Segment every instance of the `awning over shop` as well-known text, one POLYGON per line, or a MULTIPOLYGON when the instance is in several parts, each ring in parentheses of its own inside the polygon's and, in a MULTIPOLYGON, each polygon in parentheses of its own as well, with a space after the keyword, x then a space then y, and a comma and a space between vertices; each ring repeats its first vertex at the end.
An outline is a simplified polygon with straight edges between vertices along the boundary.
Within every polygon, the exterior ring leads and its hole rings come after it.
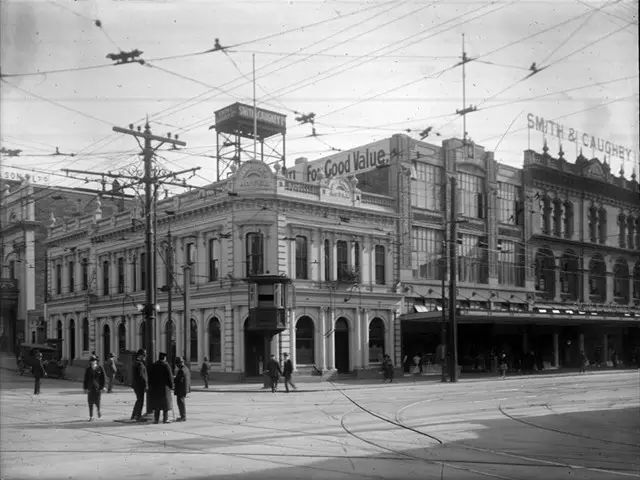
MULTIPOLYGON (((457 315, 457 324, 482 324, 486 323, 505 324, 567 325, 578 325, 593 324, 604 325, 611 324, 635 326, 640 326, 640 312, 631 311, 625 312, 606 312, 586 311, 573 309, 559 308, 548 309, 535 307, 531 312, 520 312, 459 309, 457 315)), ((430 323, 442 321, 442 311, 428 311, 426 312, 415 312, 404 314, 399 317, 401 321, 424 322, 430 323)))

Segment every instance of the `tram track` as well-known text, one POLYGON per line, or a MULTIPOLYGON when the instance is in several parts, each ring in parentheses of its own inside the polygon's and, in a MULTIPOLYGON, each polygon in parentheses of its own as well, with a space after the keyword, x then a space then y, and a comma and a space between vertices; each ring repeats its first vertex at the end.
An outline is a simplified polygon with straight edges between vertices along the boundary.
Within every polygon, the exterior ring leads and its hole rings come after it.
MULTIPOLYGON (((640 474, 621 469, 604 468, 582 465, 555 460, 550 460, 514 453, 509 451, 472 446, 462 442, 457 442, 455 446, 432 434, 406 424, 402 418, 402 412, 406 410, 427 402, 433 402, 433 399, 422 400, 405 405, 396 411, 392 420, 368 409, 354 400, 342 390, 333 386, 361 411, 373 417, 398 427, 426 437, 437 443, 436 447, 442 450, 448 448, 462 449, 492 455, 505 457, 519 461, 519 463, 509 462, 485 462, 472 460, 468 463, 480 464, 487 463, 517 467, 538 468, 542 467, 570 469, 572 471, 589 471, 595 474, 606 474, 625 477, 640 478, 640 474)), ((442 466, 441 478, 444 478, 444 466, 494 478, 506 478, 513 479, 513 476, 503 477, 494 473, 458 465, 465 462, 458 461, 428 459, 395 449, 369 439, 347 427, 345 423, 346 413, 341 420, 341 426, 348 434, 363 442, 398 455, 442 466)), ((640 446, 636 444, 604 440, 597 437, 581 435, 576 436, 606 443, 632 447, 640 446)), ((500 403, 497 410, 503 416, 513 421, 521 420, 506 413, 500 403)), ((572 432, 555 429, 541 427, 545 430, 560 434, 572 435, 572 432)), ((540 427, 531 422, 519 422, 534 427, 540 427)), ((492 401, 490 398, 485 401, 492 401)))

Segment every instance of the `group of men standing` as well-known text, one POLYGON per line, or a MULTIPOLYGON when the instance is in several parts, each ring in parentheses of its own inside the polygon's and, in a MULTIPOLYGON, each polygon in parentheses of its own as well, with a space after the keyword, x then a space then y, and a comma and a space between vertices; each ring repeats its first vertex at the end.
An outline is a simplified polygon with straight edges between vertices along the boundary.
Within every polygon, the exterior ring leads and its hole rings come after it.
POLYGON ((142 415, 142 409, 144 402, 144 396, 148 392, 147 412, 153 412, 154 418, 154 423, 158 424, 161 410, 163 415, 163 423, 168 423, 168 411, 173 409, 172 402, 172 391, 176 398, 180 416, 176 421, 186 421, 186 404, 185 399, 191 388, 190 371, 185 365, 181 357, 176 357, 175 361, 176 365, 175 376, 167 362, 165 353, 160 353, 158 359, 150 368, 148 373, 145 363, 146 352, 141 349, 137 351, 135 364, 133 369, 132 384, 136 397, 136 401, 131 416, 131 420, 138 421, 145 421, 142 415))

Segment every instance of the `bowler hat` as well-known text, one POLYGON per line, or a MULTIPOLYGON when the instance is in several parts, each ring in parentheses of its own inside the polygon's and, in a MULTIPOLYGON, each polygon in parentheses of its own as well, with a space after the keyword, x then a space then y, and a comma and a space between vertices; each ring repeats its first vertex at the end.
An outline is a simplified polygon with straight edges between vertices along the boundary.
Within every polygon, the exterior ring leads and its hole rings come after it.
POLYGON ((288 357, 289 356, 288 353, 283 353, 284 358, 285 357, 288 357))
POLYGON ((92 355, 89 358, 90 363, 92 361, 96 361, 99 359, 96 356, 92 355))
POLYGON ((160 352, 159 355, 159 360, 165 360, 167 356, 167 354, 163 352, 160 352))
POLYGON ((112 357, 113 359, 114 355, 113 353, 109 353, 108 355, 111 359, 112 357))
POLYGON ((182 358, 178 356, 178 357, 175 358, 175 363, 179 364, 183 363, 183 362, 182 358))
POLYGON ((142 355, 146 355, 146 353, 144 349, 139 349, 136 354, 138 356, 142 355))

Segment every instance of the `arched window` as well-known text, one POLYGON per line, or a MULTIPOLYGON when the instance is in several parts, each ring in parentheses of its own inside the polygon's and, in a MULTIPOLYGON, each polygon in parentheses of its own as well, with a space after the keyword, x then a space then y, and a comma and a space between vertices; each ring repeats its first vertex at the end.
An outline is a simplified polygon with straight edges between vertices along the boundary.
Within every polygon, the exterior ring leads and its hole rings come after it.
POLYGON ((577 300, 579 295, 579 264, 577 255, 571 250, 566 251, 560 260, 560 286, 563 299, 573 300, 577 300))
POLYGON ((256 232, 246 234, 246 268, 247 276, 262 274, 264 270, 263 243, 263 237, 262 233, 256 232))
POLYGON ((621 258, 616 261, 613 270, 614 278, 613 293, 615 302, 621 304, 627 304, 629 301, 629 271, 627 261, 621 258))
POLYGON ((172 320, 168 320, 165 325, 165 352, 167 355, 167 360, 169 364, 173 364, 175 358, 176 352, 176 330, 174 324, 172 320))
POLYGON ((588 276, 590 300, 593 302, 604 302, 606 299, 606 265, 601 255, 596 254, 589 263, 589 278, 588 276))
POLYGON ((598 215, 598 211, 596 207, 592 205, 589 209, 589 234, 590 242, 594 243, 597 242, 597 233, 598 215))
POLYGON ((221 331, 219 319, 213 318, 209 322, 209 361, 216 363, 221 363, 221 331))
POLYGON ((633 296, 635 304, 640 304, 640 260, 635 265, 633 273, 633 296))
POLYGON ((369 325, 369 340, 368 344, 369 352, 369 363, 381 363, 383 359, 383 355, 385 354, 385 330, 383 321, 379 318, 374 318, 369 325))
POLYGON ((75 322, 72 318, 69 323, 69 359, 71 360, 75 359, 76 355, 76 333, 75 322))
POLYGON ((536 253, 535 260, 535 290, 544 298, 553 298, 555 294, 555 259, 552 251, 548 249, 541 249, 536 253))
POLYGON ((542 200, 542 233, 546 235, 551 235, 552 214, 552 210, 551 199, 545 195, 542 200))
POLYGON ((102 353, 104 358, 106 358, 107 354, 111 352, 110 335, 111 335, 110 328, 108 324, 105 324, 103 328, 103 351, 102 353))
POLYGON ((126 349, 126 327, 124 323, 125 322, 120 322, 118 326, 118 351, 121 353, 125 351, 126 349))
POLYGON ((564 237, 570 240, 573 236, 573 225, 574 219, 573 208, 573 204, 568 201, 564 203, 564 211, 565 209, 564 218, 564 237))
POLYGON ((623 248, 625 248, 626 244, 626 241, 627 237, 626 236, 627 220, 624 214, 620 213, 618 216, 619 236, 619 246, 623 248))
POLYGON ((84 351, 88 351, 89 349, 89 325, 88 318, 84 317, 82 321, 82 350, 84 351))
POLYGON ((145 348, 146 346, 146 325, 145 321, 142 321, 139 328, 139 342, 140 348, 145 348))
POLYGON ((607 213, 603 206, 598 212, 599 223, 598 224, 599 239, 599 243, 603 244, 607 244, 607 213))
POLYGON ((555 199, 553 202, 553 235, 558 236, 558 237, 562 236, 563 216, 563 207, 562 203, 560 199, 555 199))
POLYGON ((309 316, 302 316, 296 323, 296 363, 299 365, 311 365, 315 363, 314 346, 314 327, 313 322, 309 316))
POLYGON ((197 363, 199 358, 198 351, 198 330, 196 321, 193 319, 191 319, 190 324, 190 361, 197 363))

